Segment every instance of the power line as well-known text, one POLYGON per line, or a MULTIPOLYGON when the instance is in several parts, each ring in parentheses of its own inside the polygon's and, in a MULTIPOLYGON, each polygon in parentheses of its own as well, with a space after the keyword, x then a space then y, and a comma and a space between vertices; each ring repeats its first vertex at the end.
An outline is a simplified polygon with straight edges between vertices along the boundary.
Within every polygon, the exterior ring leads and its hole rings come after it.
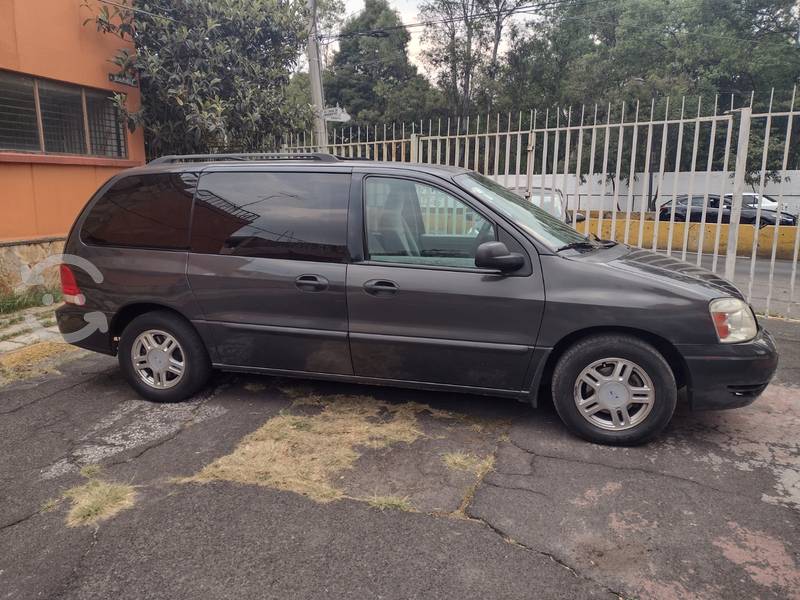
MULTIPOLYGON (((408 23, 369 30, 354 31, 331 36, 326 39, 340 39, 350 37, 367 36, 395 30, 422 27, 438 24, 442 24, 464 20, 462 16, 408 23)), ((574 0, 551 0, 548 2, 544 2, 519 6, 515 13, 520 14, 535 14, 539 10, 564 4, 574 4, 574 0)), ((477 18, 496 17, 498 11, 484 11, 486 12, 472 14, 470 18, 477 18)), ((608 0, 585 0, 581 5, 583 6, 600 3, 607 4, 608 0)))

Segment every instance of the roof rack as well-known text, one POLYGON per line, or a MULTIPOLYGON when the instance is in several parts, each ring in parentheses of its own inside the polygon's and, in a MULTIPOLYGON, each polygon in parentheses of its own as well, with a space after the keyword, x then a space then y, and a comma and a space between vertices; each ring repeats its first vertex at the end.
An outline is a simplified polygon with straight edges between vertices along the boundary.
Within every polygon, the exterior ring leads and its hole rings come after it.
POLYGON ((169 164, 187 162, 230 161, 265 160, 315 160, 323 162, 336 162, 340 159, 333 154, 317 152, 310 153, 243 153, 168 155, 157 158, 149 162, 150 165, 161 164, 169 164))

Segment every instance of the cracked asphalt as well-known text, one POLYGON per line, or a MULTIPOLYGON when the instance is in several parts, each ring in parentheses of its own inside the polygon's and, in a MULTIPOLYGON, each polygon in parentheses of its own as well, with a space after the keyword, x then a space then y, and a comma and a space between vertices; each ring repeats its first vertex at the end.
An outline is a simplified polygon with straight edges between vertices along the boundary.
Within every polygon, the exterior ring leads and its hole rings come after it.
POLYGON ((368 395, 395 404, 414 402, 432 407, 416 417, 423 436, 413 442, 363 450, 352 468, 336 476, 346 498, 323 504, 293 492, 237 482, 186 483, 185 479, 236 448, 240 441, 273 417, 294 409, 283 380, 218 373, 211 387, 198 398, 177 405, 156 405, 138 399, 123 381, 112 358, 85 354, 58 366, 59 372, 0 387, 0 598, 465 598, 800 598, 800 324, 771 320, 766 325, 777 339, 782 359, 775 381, 754 405, 737 411, 692 413, 682 405, 664 436, 639 449, 591 445, 567 435, 551 406, 534 411, 512 400, 331 384, 312 384, 316 394, 368 395), (67 501, 46 504, 85 480, 80 468, 99 463, 105 478, 135 486, 135 505, 96 526, 67 527, 67 501), (441 459, 447 451, 494 457, 494 468, 482 475, 449 469, 441 459), (416 511, 379 510, 365 501, 371 494, 406 497, 416 511))

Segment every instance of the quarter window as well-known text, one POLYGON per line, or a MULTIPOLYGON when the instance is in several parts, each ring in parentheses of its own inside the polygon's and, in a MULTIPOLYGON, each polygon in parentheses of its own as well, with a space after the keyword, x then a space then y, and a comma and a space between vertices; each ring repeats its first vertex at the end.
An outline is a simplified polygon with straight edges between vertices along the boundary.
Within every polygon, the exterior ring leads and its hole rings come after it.
POLYGON ((337 173, 287 172, 215 172, 202 175, 196 196, 191 241, 191 252, 265 258, 288 259, 323 262, 346 262, 348 255, 346 241, 347 215, 350 175, 337 173))
POLYGON ((94 204, 83 226, 81 237, 87 244, 165 249, 186 249, 188 244, 188 230, 192 198, 197 178, 193 173, 153 174, 127 176, 119 180, 94 204))
POLYGON ((365 201, 367 248, 370 260, 382 262, 468 268, 474 268, 477 248, 481 243, 497 239, 494 225, 458 198, 433 186, 404 179, 369 177, 365 184, 365 201))

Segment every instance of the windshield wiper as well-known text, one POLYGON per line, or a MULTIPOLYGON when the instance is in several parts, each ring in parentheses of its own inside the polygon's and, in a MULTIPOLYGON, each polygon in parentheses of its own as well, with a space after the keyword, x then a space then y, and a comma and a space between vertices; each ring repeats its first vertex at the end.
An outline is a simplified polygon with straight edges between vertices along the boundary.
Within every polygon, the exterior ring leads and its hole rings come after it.
POLYGON ((556 253, 568 249, 586 249, 609 248, 617 245, 617 242, 610 240, 604 240, 594 237, 594 239, 577 241, 566 244, 556 249, 556 253))
POLYGON ((594 249, 602 246, 592 241, 576 241, 564 245, 557 248, 555 252, 560 252, 564 250, 573 249, 581 249, 579 248, 594 249))

